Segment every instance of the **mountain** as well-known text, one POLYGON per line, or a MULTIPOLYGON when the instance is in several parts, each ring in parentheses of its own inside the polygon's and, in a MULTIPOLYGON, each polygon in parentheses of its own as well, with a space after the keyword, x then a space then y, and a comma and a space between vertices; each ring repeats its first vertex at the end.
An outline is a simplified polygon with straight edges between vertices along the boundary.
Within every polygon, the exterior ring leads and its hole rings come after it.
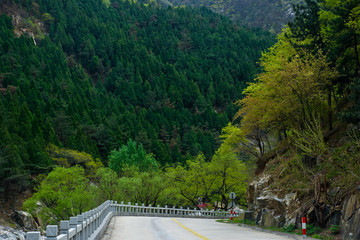
POLYGON ((209 0, 169 0, 174 6, 189 5, 195 7, 199 7, 203 6, 213 11, 227 16, 233 21, 245 26, 262 28, 274 32, 280 32, 284 25, 293 19, 294 15, 292 8, 292 4, 297 4, 303 2, 300 0, 209 0))
POLYGON ((208 159, 219 145, 217 138, 221 130, 232 118, 237 109, 233 102, 242 97, 242 91, 260 69, 256 62, 262 52, 274 42, 274 36, 268 32, 241 28, 227 19, 207 9, 161 8, 149 2, 136 2, 89 0, 3 0, 0 21, 0 172, 1 191, 5 191, 11 182, 20 183, 20 179, 26 180, 29 174, 48 172, 55 163, 48 151, 50 144, 66 149, 71 149, 90 154, 95 159, 100 159, 105 166, 110 150, 117 149, 131 139, 142 145, 148 153, 152 153, 162 165, 185 161, 188 157, 203 152, 208 159))

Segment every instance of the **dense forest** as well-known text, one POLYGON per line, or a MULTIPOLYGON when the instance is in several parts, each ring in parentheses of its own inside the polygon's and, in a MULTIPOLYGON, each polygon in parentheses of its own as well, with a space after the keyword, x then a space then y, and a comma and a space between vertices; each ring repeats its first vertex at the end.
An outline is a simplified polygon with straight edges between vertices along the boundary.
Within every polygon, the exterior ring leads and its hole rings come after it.
POLYGON ((242 97, 242 91, 260 69, 256 63, 262 51, 273 43, 274 38, 271 34, 258 30, 245 29, 235 25, 227 19, 206 9, 176 8, 162 8, 152 3, 96 0, 87 1, 37 0, 1 0, 4 12, 16 18, 16 10, 21 13, 19 22, 4 14, 0 18, 0 154, 0 175, 1 191, 6 191, 9 183, 26 184, 30 174, 48 173, 54 165, 71 166, 78 165, 96 168, 102 165, 107 166, 109 153, 133 140, 154 156, 161 166, 178 162, 184 162, 202 152, 208 161, 219 146, 218 137, 222 128, 230 121, 238 109, 232 102, 242 97), (20 30, 26 32, 19 37, 14 34, 20 30))
POLYGON ((213 11, 229 17, 233 21, 241 25, 252 27, 256 27, 278 33, 282 30, 287 23, 293 19, 294 15, 292 5, 302 3, 305 1, 299 0, 168 0, 160 2, 168 2, 176 6, 180 6, 184 5, 198 7, 203 6, 213 11))
POLYGON ((359 186, 360 130, 359 86, 360 62, 359 53, 360 21, 360 7, 358 1, 306 0, 293 8, 294 18, 278 36, 276 43, 273 35, 258 29, 241 28, 228 19, 205 8, 163 7, 154 2, 137 1, 8 0, 2 1, 7 7, 0 19, 0 175, 1 191, 8 191, 13 182, 19 187, 27 186, 31 175, 36 191, 23 205, 26 210, 36 215, 40 225, 56 222, 87 210, 108 199, 141 203, 228 209, 229 191, 237 192, 236 204, 246 206, 246 187, 254 173, 273 178, 265 190, 284 195, 290 192, 302 206, 296 209, 312 209, 312 223, 319 227, 326 227, 330 218, 343 202, 359 186), (20 17, 10 9, 20 8, 20 17), (39 210, 38 201, 44 204, 39 210))

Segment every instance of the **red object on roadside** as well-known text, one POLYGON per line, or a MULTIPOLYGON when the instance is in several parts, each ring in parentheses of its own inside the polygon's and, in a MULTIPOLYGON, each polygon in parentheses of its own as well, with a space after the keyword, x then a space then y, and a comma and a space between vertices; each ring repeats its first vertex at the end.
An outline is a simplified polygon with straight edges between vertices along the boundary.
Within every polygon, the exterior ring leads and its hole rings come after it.
POLYGON ((304 217, 302 217, 302 231, 303 237, 306 237, 306 218, 304 217))
POLYGON ((230 214, 231 218, 231 222, 233 222, 233 210, 231 208, 230 212, 231 216, 230 214))

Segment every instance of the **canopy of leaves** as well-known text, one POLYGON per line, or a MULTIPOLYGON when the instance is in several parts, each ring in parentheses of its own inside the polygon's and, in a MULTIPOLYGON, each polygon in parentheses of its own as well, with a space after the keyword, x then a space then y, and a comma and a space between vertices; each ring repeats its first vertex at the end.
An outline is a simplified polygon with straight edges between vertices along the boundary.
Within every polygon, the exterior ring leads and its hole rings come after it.
POLYGON ((279 36, 279 42, 261 57, 261 63, 264 69, 263 73, 259 74, 256 82, 251 84, 244 92, 247 96, 238 102, 241 108, 235 117, 241 117, 241 128, 248 137, 259 131, 267 132, 272 129, 278 132, 294 128, 299 130, 304 126, 307 117, 313 115, 315 112, 325 119, 332 106, 327 104, 329 100, 328 96, 333 80, 339 76, 338 72, 330 66, 325 55, 320 50, 317 54, 312 54, 306 51, 297 52, 289 40, 284 34, 279 36))
POLYGON ((98 203, 94 197, 95 193, 93 186, 89 184, 89 180, 84 176, 84 170, 79 166, 68 168, 59 167, 55 168, 45 179, 41 184, 35 194, 24 203, 25 210, 30 212, 34 216, 42 220, 43 226, 52 223, 56 223, 62 220, 68 219, 72 216, 75 216, 96 206, 98 203))
POLYGON ((143 172, 153 171, 158 169, 158 163, 155 159, 151 154, 147 154, 141 144, 139 145, 134 141, 130 139, 127 144, 122 146, 119 150, 114 150, 110 153, 109 160, 109 167, 120 175, 125 171, 127 167, 133 167, 137 170, 143 172))
POLYGON ((78 165, 82 167, 85 171, 86 176, 89 177, 94 177, 96 172, 99 168, 103 166, 100 160, 101 159, 96 158, 94 159, 91 155, 84 152, 77 151, 68 149, 60 148, 54 145, 50 144, 47 148, 47 150, 51 158, 57 165, 65 167, 70 167, 78 165))

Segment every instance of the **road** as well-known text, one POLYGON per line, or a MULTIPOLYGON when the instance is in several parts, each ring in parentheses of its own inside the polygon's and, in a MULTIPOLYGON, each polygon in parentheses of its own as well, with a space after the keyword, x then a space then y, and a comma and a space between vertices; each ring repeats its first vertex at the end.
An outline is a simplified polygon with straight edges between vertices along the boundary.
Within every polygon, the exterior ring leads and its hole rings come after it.
POLYGON ((228 224, 216 222, 216 220, 210 219, 175 218, 149 217, 113 217, 113 218, 103 239, 104 240, 201 240, 224 240, 228 239, 245 240, 285 240, 296 239, 289 236, 275 234, 259 231, 253 229, 241 227, 236 224, 228 224))

